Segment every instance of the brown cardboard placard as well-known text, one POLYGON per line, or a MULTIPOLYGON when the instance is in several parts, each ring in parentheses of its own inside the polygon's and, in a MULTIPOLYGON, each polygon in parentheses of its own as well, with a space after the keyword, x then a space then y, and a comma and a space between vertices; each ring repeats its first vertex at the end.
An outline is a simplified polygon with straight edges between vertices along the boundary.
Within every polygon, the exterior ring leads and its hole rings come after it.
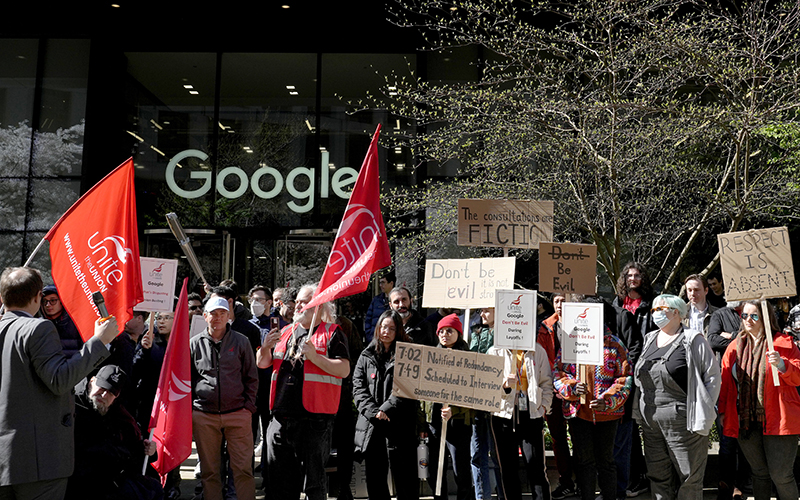
POLYGON ((431 401, 492 412, 500 410, 503 392, 504 361, 502 357, 466 351, 436 348, 416 344, 397 342, 396 347, 393 395, 410 399, 431 401))
POLYGON ((597 258, 597 246, 588 244, 557 243, 541 242, 539 246, 539 291, 596 295, 597 279, 596 264, 597 258))
POLYGON ((733 301, 793 296, 797 293, 788 231, 786 227, 758 229, 717 235, 726 300, 733 301))
POLYGON ((537 249, 540 241, 553 241, 553 225, 554 203, 550 201, 509 200, 458 199, 458 246, 474 246, 516 248, 537 249))

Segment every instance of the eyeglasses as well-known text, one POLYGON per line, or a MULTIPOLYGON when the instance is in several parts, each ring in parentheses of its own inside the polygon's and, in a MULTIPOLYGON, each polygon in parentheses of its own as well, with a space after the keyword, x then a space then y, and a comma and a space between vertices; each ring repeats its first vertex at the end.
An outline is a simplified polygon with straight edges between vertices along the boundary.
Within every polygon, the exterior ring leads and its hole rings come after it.
POLYGON ((59 303, 59 299, 57 298, 53 298, 55 299, 43 299, 42 303, 45 305, 54 305, 59 303))
POLYGON ((743 320, 747 320, 749 316, 749 318, 753 321, 755 322, 759 321, 759 314, 757 313, 747 314, 749 313, 741 313, 740 315, 743 320))
POLYGON ((192 311, 193 311, 197 310, 202 309, 203 306, 201 305, 191 305, 190 307, 189 305, 189 310, 192 311))
POLYGON ((661 311, 665 311, 671 309, 669 306, 663 305, 661 306, 657 306, 652 308, 650 312, 651 312, 651 314, 661 311))

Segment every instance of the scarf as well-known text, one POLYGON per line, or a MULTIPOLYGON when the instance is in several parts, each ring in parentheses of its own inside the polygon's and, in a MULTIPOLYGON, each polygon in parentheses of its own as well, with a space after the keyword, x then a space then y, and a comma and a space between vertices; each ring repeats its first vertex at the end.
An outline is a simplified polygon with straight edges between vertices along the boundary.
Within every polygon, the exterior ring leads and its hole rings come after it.
POLYGON ((743 330, 739 335, 737 345, 736 373, 739 384, 737 408, 741 430, 747 434, 751 429, 751 423, 754 429, 763 428, 765 423, 764 392, 766 377, 766 350, 767 344, 765 335, 756 341, 743 330))

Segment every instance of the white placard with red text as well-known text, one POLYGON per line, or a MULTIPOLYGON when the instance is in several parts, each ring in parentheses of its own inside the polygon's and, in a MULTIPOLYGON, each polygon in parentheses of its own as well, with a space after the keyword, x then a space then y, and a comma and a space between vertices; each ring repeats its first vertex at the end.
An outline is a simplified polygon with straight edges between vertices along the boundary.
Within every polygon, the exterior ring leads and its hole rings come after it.
POLYGON ((567 363, 585 365, 598 365, 603 363, 603 304, 593 303, 568 303, 564 302, 562 308, 561 322, 563 326, 563 335, 561 341, 562 362, 567 363))
POLYGON ((522 350, 535 350, 537 334, 537 292, 532 290, 499 290, 495 290, 495 300, 494 346, 504 348, 522 350))

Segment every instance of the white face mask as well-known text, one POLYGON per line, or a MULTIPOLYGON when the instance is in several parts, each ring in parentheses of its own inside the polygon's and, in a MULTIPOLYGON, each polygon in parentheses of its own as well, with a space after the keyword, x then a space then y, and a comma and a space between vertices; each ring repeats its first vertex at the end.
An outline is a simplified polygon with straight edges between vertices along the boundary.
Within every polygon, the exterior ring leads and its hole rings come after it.
POLYGON ((255 301, 254 300, 251 304, 251 312, 255 317, 259 317, 264 314, 265 310, 265 305, 259 302, 255 301))
POLYGON ((670 319, 668 316, 666 311, 658 311, 652 314, 652 318, 655 324, 660 328, 664 327, 670 323, 670 319))

